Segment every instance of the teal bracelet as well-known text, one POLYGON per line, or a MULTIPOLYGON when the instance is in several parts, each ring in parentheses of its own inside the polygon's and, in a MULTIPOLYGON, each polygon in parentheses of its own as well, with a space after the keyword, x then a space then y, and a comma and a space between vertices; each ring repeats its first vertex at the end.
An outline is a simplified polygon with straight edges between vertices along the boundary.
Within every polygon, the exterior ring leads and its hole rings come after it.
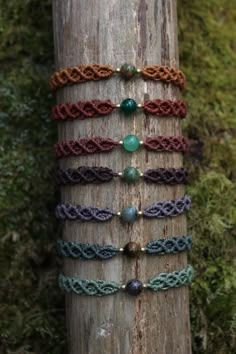
POLYGON ((72 292, 78 295, 101 296, 110 295, 115 293, 121 290, 125 290, 128 294, 132 295, 136 295, 140 294, 143 288, 149 289, 153 291, 163 291, 172 288, 180 287, 191 283, 193 276, 193 269, 191 265, 188 265, 187 267, 179 271, 175 271, 170 273, 161 273, 157 276, 150 279, 148 283, 144 284, 138 279, 130 279, 126 285, 121 285, 118 283, 112 281, 80 279, 72 277, 68 277, 61 274, 59 276, 59 284, 60 288, 70 293, 72 292))
POLYGON ((118 248, 111 245, 91 244, 76 243, 68 241, 61 240, 57 240, 56 248, 58 256, 65 257, 78 258, 86 260, 97 259, 107 260, 121 253, 129 257, 134 257, 139 256, 140 252, 145 253, 149 255, 154 255, 173 254, 185 251, 191 250, 192 244, 192 236, 188 235, 188 236, 171 237, 163 239, 154 240, 147 243, 145 247, 140 247, 140 245, 134 242, 130 242, 125 245, 124 248, 118 248))

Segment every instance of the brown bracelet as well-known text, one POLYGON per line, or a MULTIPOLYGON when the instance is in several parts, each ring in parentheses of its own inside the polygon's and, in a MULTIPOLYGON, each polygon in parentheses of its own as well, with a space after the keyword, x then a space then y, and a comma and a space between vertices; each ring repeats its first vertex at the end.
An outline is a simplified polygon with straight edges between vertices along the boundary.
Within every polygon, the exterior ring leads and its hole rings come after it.
POLYGON ((125 115, 129 115, 135 112, 139 108, 143 108, 144 112, 146 115, 150 114, 154 116, 163 117, 176 117, 185 118, 187 113, 187 107, 185 102, 181 100, 172 101, 170 100, 162 100, 158 99, 145 101, 144 104, 137 104, 132 98, 127 98, 117 105, 113 103, 109 100, 101 101, 103 100, 81 101, 74 103, 69 102, 57 105, 52 108, 51 115, 51 119, 61 121, 78 119, 82 120, 86 118, 93 118, 101 116, 105 116, 111 113, 114 109, 119 108, 125 115))
POLYGON ((59 158, 62 157, 78 156, 96 153, 109 152, 113 150, 117 145, 122 145, 125 150, 129 152, 133 152, 137 150, 141 144, 147 150, 157 152, 186 152, 188 148, 188 141, 185 137, 181 136, 153 136, 149 137, 144 141, 140 141, 138 137, 134 135, 127 135, 123 141, 115 141, 109 138, 99 137, 82 138, 78 140, 64 141, 59 142, 54 145, 54 150, 55 156, 59 158))
POLYGON ((167 83, 171 83, 177 86, 182 90, 185 86, 186 80, 185 76, 182 71, 174 67, 170 67, 161 65, 146 66, 141 69, 137 69, 133 66, 128 64, 123 64, 120 68, 116 69, 113 68, 109 65, 92 64, 90 65, 80 65, 65 69, 55 72, 51 77, 49 82, 51 90, 55 90, 58 88, 77 83, 81 83, 89 81, 97 81, 103 79, 107 79, 111 77, 114 73, 119 73, 124 79, 128 80, 133 77, 137 74, 141 74, 144 79, 150 79, 156 81, 161 81, 167 83))

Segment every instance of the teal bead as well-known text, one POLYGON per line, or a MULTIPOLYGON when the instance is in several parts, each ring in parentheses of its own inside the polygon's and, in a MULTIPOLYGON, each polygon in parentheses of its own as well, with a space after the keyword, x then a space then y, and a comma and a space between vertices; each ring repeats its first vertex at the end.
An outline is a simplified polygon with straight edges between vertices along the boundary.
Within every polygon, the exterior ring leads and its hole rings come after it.
POLYGON ((137 108, 137 104, 133 99, 129 98, 128 98, 124 100, 123 100, 120 106, 121 111, 127 115, 129 115, 133 113, 137 108))
POLYGON ((137 74, 137 70, 135 66, 134 66, 126 63, 122 65, 120 69, 120 75, 127 80, 131 79, 133 76, 137 74))
POLYGON ((121 212, 121 218, 123 222, 130 223, 130 224, 134 222, 137 218, 138 214, 137 209, 134 207, 126 207, 128 208, 123 208, 121 212))
POLYGON ((138 137, 134 135, 128 135, 124 138, 123 143, 124 149, 127 151, 132 152, 136 151, 139 147, 140 143, 140 141, 138 137))
POLYGON ((125 168, 123 172, 122 177, 127 183, 133 183, 137 181, 139 179, 140 175, 140 174, 136 168, 132 167, 129 167, 125 168))

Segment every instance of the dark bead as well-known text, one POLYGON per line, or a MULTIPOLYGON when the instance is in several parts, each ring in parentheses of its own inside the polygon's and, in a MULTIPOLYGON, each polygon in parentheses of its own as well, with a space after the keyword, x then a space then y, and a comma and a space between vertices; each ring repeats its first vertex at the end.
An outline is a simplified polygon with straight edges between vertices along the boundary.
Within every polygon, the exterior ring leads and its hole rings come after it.
POLYGON ((137 74, 137 70, 135 66, 134 66, 126 63, 122 65, 120 69, 120 75, 127 80, 131 79, 133 76, 137 74))
POLYGON ((143 285, 141 281, 137 279, 133 279, 129 281, 128 282, 126 285, 126 290, 128 293, 129 294, 135 296, 141 293, 142 289, 143 289, 143 285))
POLYGON ((121 218, 123 222, 132 223, 137 219, 138 213, 136 208, 134 207, 126 207, 128 208, 123 208, 121 212, 121 218))
POLYGON ((129 98, 126 99, 121 102, 120 108, 122 112, 123 112, 127 115, 132 114, 137 108, 137 104, 133 99, 129 98))
POLYGON ((126 244, 124 248, 124 254, 127 255, 127 256, 133 258, 131 257, 136 257, 139 253, 141 250, 140 245, 134 242, 130 242, 126 244))
POLYGON ((122 177, 127 183, 133 183, 137 181, 139 179, 140 175, 140 174, 136 168, 132 167, 129 167, 125 168, 123 172, 122 177))

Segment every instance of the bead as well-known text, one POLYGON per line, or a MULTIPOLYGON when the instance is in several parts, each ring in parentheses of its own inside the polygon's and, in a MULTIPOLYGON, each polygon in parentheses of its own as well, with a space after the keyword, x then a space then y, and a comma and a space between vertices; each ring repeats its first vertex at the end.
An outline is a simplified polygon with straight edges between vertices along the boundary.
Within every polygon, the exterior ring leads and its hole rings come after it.
POLYGON ((138 137, 134 135, 128 135, 124 138, 123 143, 124 149, 127 151, 132 152, 136 151, 139 147, 140 143, 140 141, 138 137))
POLYGON ((123 208, 121 212, 121 217, 122 221, 129 223, 133 223, 136 220, 137 216, 137 209, 134 207, 126 207, 128 208, 123 208))
POLYGON ((129 294, 135 296, 141 293, 142 289, 143 289, 143 285, 141 281, 137 279, 132 279, 131 281, 130 279, 126 285, 126 290, 128 293, 129 294))
POLYGON ((122 65, 120 69, 120 75, 127 80, 131 79, 133 76, 137 74, 137 70, 135 66, 134 66, 126 63, 122 65))
POLYGON ((139 179, 140 175, 137 169, 133 167, 128 167, 126 168, 125 168, 123 172, 122 177, 127 183, 133 183, 137 181, 139 179))
POLYGON ((129 98, 128 98, 124 100, 123 100, 120 105, 120 107, 121 111, 127 115, 129 115, 133 113, 137 108, 137 104, 133 99, 129 98))
POLYGON ((138 253, 139 255, 140 249, 140 245, 138 243, 132 242, 130 242, 126 244, 124 248, 124 254, 129 257, 134 258, 132 257, 137 257, 138 253))

